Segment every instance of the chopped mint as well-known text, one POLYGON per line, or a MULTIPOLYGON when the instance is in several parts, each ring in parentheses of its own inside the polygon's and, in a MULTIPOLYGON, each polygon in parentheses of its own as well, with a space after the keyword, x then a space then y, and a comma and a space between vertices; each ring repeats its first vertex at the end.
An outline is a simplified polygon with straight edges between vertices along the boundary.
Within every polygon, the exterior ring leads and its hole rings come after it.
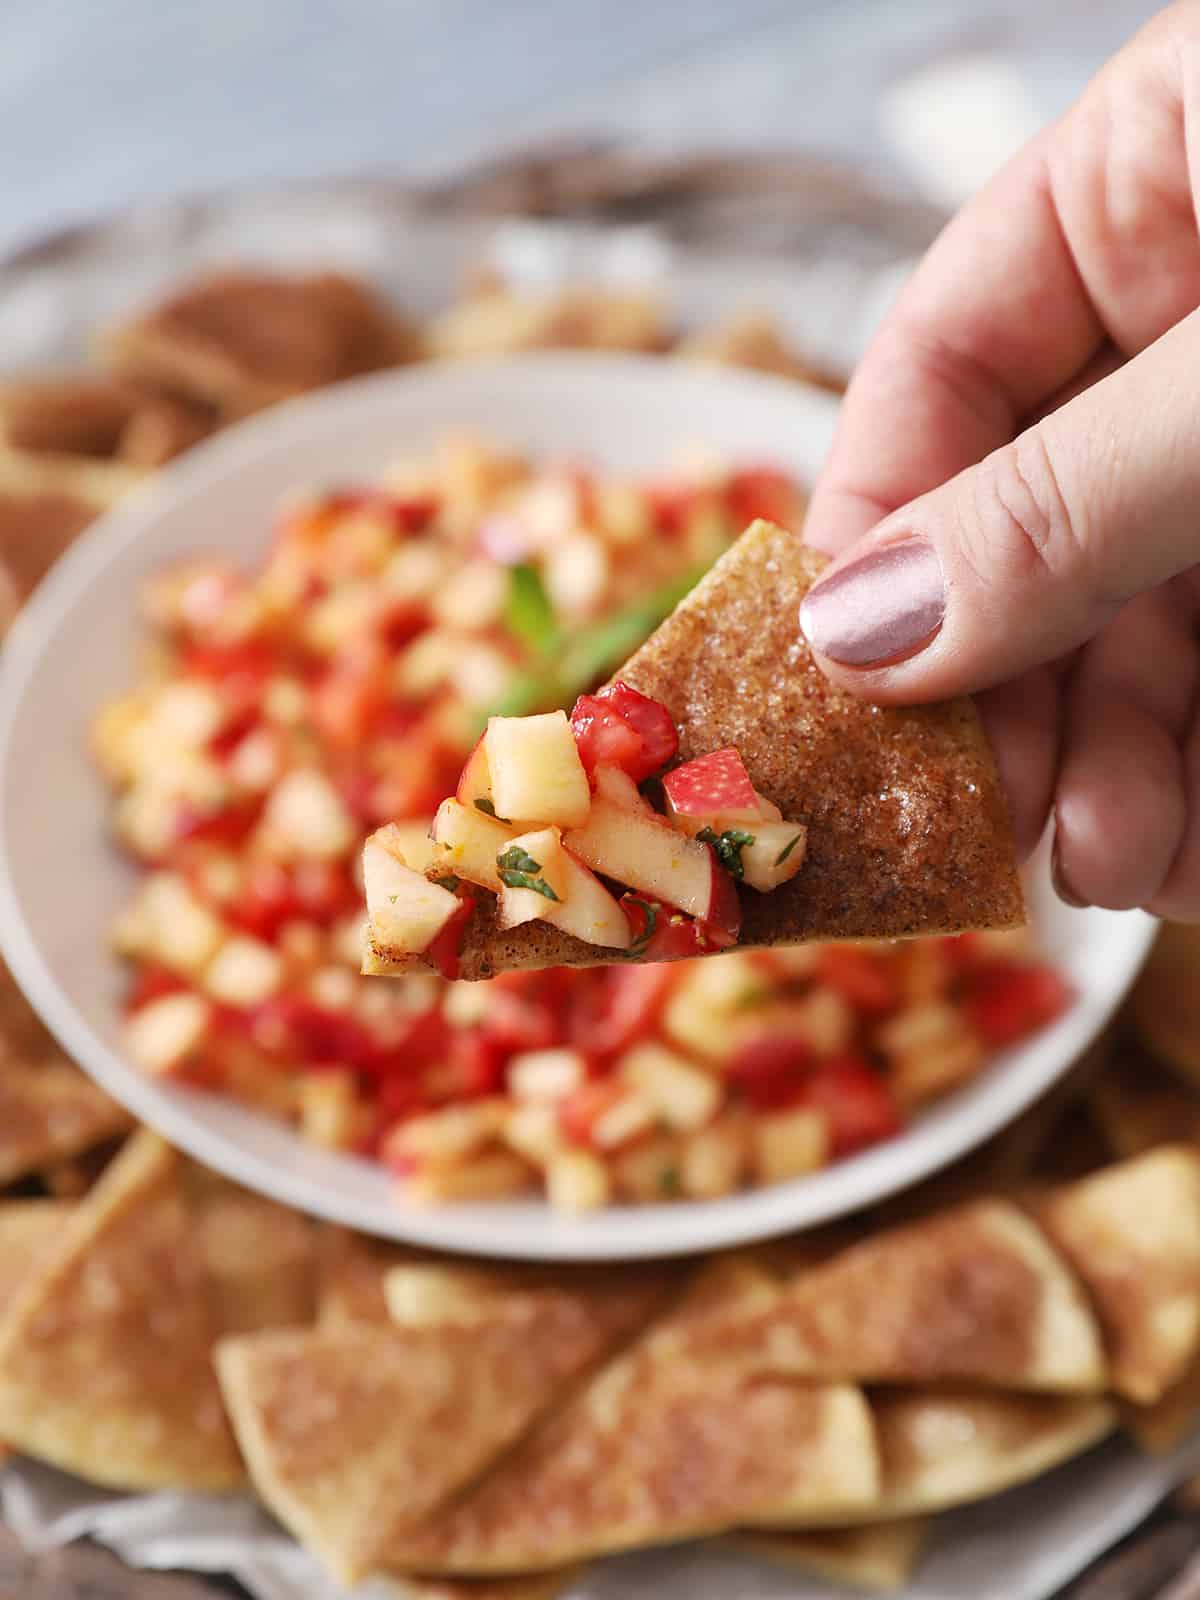
POLYGON ((628 959, 637 959, 644 953, 653 938, 657 928, 658 910, 654 903, 637 897, 630 897, 628 904, 642 906, 647 920, 643 933, 626 952, 628 959))
POLYGON ((497 856, 498 875, 503 883, 510 887, 531 890, 552 901, 559 901, 559 896, 541 875, 542 865, 518 845, 513 844, 497 856))
POLYGON ((456 892, 460 885, 460 880, 456 875, 450 874, 444 874, 433 878, 433 882, 451 892, 456 892))
POLYGON ((509 574, 509 589, 504 616, 506 628, 528 647, 542 654, 549 652, 558 642, 559 629, 553 606, 540 574, 532 565, 511 566, 509 574))
POLYGON ((776 866, 783 864, 791 854, 795 846, 799 842, 803 835, 798 832, 784 847, 776 858, 775 863, 776 866))
POLYGON ((477 797, 473 802, 476 809, 489 816, 507 825, 509 819, 498 817, 494 804, 491 800, 485 797, 477 797))
POLYGON ((755 836, 743 830, 728 829, 717 835, 713 829, 706 827, 696 835, 697 839, 712 846, 721 865, 735 878, 741 880, 745 874, 741 854, 744 847, 755 844, 755 836))

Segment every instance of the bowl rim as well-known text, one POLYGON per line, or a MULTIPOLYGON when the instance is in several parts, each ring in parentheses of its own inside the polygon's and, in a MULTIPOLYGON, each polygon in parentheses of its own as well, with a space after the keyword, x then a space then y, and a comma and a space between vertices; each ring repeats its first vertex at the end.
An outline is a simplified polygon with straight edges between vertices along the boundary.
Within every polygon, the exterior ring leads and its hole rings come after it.
MULTIPOLYGON (((809 1227, 878 1202, 948 1165, 1010 1122, 1052 1085, 1104 1027, 1139 968, 1158 924, 1143 912, 1122 913, 1124 941, 1108 992, 1083 995, 1069 1017, 1074 1048, 1051 1051, 1046 1035, 997 1065, 887 1142, 800 1179, 706 1201, 611 1207, 579 1219, 560 1217, 542 1201, 528 1203, 529 1221, 519 1246, 488 1227, 502 1205, 416 1207, 390 1202, 385 1208, 295 1175, 275 1156, 246 1148, 190 1113, 198 1094, 146 1077, 101 1038, 52 972, 27 922, 13 872, 6 830, 0 825, 0 951, 18 983, 65 1051, 111 1095, 173 1144, 230 1178, 300 1210, 374 1235, 445 1250, 528 1260, 629 1260, 725 1248, 809 1227)), ((403 383, 448 382, 447 374, 539 380, 554 372, 570 381, 641 381, 664 389, 681 382, 775 394, 792 407, 809 401, 816 415, 836 405, 828 395, 775 376, 730 369, 672 369, 660 357, 602 352, 539 352, 407 367, 348 381, 283 403, 235 425, 154 475, 148 486, 97 518, 49 573, 17 617, 0 656, 0 770, 6 765, 25 694, 44 656, 61 641, 63 627, 95 577, 155 524, 178 496, 231 477, 279 434, 320 428, 326 419, 403 383)), ((237 1115, 262 1123, 260 1114, 238 1106, 237 1115)))

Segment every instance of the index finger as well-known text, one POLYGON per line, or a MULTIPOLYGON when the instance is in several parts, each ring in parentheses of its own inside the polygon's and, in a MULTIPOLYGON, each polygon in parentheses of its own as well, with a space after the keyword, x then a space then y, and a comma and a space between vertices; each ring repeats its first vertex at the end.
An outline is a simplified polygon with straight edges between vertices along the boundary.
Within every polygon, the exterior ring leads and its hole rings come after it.
POLYGON ((1021 420, 1070 381, 1105 343, 1106 332, 1076 265, 1054 197, 1047 152, 1056 129, 1047 129, 976 196, 944 231, 902 293, 865 355, 847 392, 831 453, 815 492, 804 529, 809 544, 835 555, 891 511, 942 483, 1013 437, 1021 420))

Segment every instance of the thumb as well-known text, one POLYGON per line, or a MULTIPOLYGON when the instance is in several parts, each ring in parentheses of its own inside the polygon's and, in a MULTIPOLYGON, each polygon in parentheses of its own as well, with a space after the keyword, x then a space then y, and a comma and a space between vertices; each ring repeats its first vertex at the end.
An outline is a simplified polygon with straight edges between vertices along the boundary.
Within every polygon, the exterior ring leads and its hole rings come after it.
POLYGON ((881 702, 917 702, 980 690, 1061 656, 1100 631, 1127 600, 1200 562, 1200 387, 1192 378, 1200 363, 1200 313, 1194 313, 1123 368, 1091 387, 977 465, 887 517, 839 558, 812 588, 801 609, 801 627, 831 678, 847 688, 881 702))

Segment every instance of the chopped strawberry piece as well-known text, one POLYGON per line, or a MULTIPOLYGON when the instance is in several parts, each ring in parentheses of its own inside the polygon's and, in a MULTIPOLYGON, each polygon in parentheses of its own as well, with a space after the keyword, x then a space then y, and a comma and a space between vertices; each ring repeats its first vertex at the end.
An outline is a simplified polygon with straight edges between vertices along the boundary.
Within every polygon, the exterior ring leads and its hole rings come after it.
POLYGON ((443 978, 454 980, 459 976, 460 956, 465 931, 476 904, 475 897, 464 893, 459 895, 459 906, 451 915, 426 952, 443 978))
POLYGON ((598 969, 589 975, 579 974, 569 1004, 567 1035, 570 1044, 588 1055, 610 1057, 646 1037, 652 1030, 668 994, 677 980, 677 974, 666 964, 598 969))
POLYGON ((795 1104, 802 1094, 814 1061, 813 1051, 805 1040, 791 1033, 763 1033, 749 1040, 737 1050, 726 1071, 727 1082, 740 1091, 751 1104, 760 1109, 781 1109, 795 1104))
POLYGON ((559 1124, 565 1138, 572 1143, 586 1147, 591 1144, 595 1127, 603 1115, 621 1099, 626 1091, 619 1081, 611 1077, 585 1082, 564 1098, 559 1107, 559 1124))
POLYGON ((896 1134, 902 1126, 901 1114, 886 1084, 862 1057, 849 1054, 827 1060, 814 1067, 804 1080, 796 1102, 821 1111, 828 1120, 833 1157, 847 1155, 896 1134))
POLYGON ((954 972, 965 972, 977 965, 981 957, 982 947, 978 934, 969 933, 947 936, 938 940, 938 947, 944 955, 948 965, 954 972))
POLYGON ((700 955, 721 947, 705 938, 705 926, 693 918, 659 901, 627 892, 619 901, 633 931, 634 943, 629 955, 634 959, 648 963, 669 961, 700 955))
POLYGON ((131 1013, 152 1002, 168 995, 186 991, 189 986, 181 977, 165 968, 154 965, 143 965, 136 973, 124 1001, 124 1007, 127 1013, 131 1013))
POLYGON ((816 969, 817 979, 839 992, 859 1010, 870 1015, 881 1015, 895 1008, 901 999, 898 976, 894 968, 870 952, 850 946, 833 944, 821 949, 816 969))
POLYGON ((582 761, 590 775, 600 763, 616 766, 638 783, 663 768, 674 756, 678 747, 678 733, 667 707, 618 681, 600 690, 596 695, 581 695, 572 712, 571 722, 582 761))
POLYGON ((188 802, 181 802, 176 812, 175 825, 175 838, 178 843, 201 843, 233 847, 243 843, 258 823, 264 803, 262 797, 254 796, 238 800, 218 810, 205 812, 198 810, 188 802))
POLYGON ((384 515, 399 532, 422 532, 437 515, 440 509, 440 499, 434 494, 401 496, 393 494, 376 495, 370 497, 369 509, 384 515))
POLYGON ((713 816, 728 812, 746 811, 755 816, 758 812, 758 798, 738 751, 732 745, 711 753, 698 757, 668 772, 663 779, 663 788, 674 811, 689 817, 713 816))
POLYGON ((990 1045, 999 1046, 1013 1043, 1059 1016, 1071 1002, 1072 990, 1059 974, 1047 966, 998 963, 978 975, 965 1002, 967 1020, 990 1045))
POLYGON ((718 866, 714 851, 713 900, 709 915, 702 924, 703 932, 710 944, 720 948, 727 948, 737 943, 740 932, 742 916, 741 902, 733 876, 718 866))
POLYGON ((284 1065, 298 1067, 344 1067, 367 1071, 375 1062, 379 1051, 375 1039, 363 1025, 350 1015, 325 1008, 305 996, 293 994, 274 997, 246 1014, 251 1039, 264 1053, 281 1059, 284 1065))
POLYGON ((798 506, 798 496, 795 482, 786 474, 769 466, 735 470, 727 481, 726 498, 730 516, 736 527, 740 529, 757 519, 762 518, 786 527, 793 524, 798 506))

